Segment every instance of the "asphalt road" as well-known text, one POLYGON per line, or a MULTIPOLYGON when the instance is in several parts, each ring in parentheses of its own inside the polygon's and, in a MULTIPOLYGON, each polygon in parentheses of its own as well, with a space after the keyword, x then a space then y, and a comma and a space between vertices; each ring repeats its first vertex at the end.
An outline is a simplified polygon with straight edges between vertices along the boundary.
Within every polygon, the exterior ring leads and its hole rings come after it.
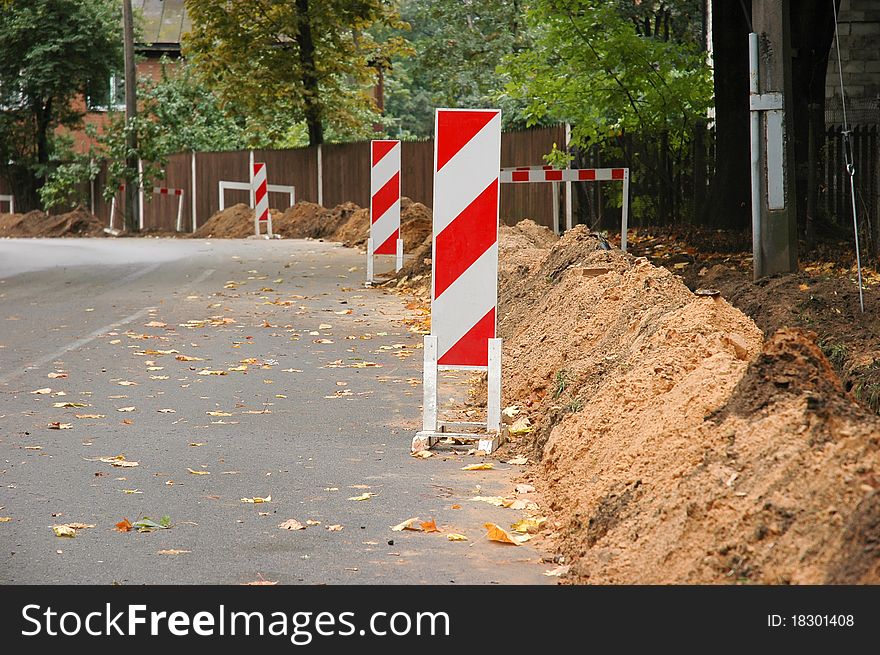
POLYGON ((107 239, 0 240, 0 518, 0 564, 0 583, 233 584, 265 580, 288 584, 450 584, 549 584, 540 552, 530 544, 507 546, 487 541, 482 523, 489 521, 507 527, 523 513, 469 500, 473 496, 511 496, 518 467, 495 462, 496 470, 464 472, 462 466, 482 461, 468 455, 440 455, 424 460, 409 456, 409 443, 420 422, 421 337, 401 322, 409 315, 399 296, 362 288, 364 261, 357 251, 312 241, 107 239), (141 533, 116 531, 116 522, 170 516, 170 528, 141 533), (436 520, 440 533, 392 532, 389 527, 415 516, 436 520), (77 522, 96 526, 78 530, 74 538, 54 536, 53 525, 77 522), (305 530, 285 531, 277 526, 290 518, 309 525, 305 530), (138 466, 120 467, 99 459, 121 456, 138 466), (448 541, 447 533, 463 533, 469 541, 448 541), (241 499, 268 497, 271 502, 249 504, 241 499), (68 424, 67 429, 49 429, 51 423, 68 424))

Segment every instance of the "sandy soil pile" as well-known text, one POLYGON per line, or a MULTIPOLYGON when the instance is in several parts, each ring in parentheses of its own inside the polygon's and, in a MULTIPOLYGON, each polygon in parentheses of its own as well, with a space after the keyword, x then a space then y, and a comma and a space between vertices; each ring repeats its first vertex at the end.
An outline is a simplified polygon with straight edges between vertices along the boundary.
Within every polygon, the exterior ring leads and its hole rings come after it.
POLYGON ((556 528, 548 531, 572 565, 569 581, 596 583, 719 583, 743 581, 769 583, 871 582, 880 580, 880 541, 875 536, 880 517, 879 420, 848 396, 811 334, 782 330, 766 342, 754 322, 720 296, 696 296, 671 272, 604 246, 583 228, 572 230, 547 249, 505 228, 501 240, 499 331, 505 339, 504 403, 524 405, 535 431, 516 445, 542 460, 535 474, 556 528))
POLYGON ((192 234, 193 238, 244 238, 254 233, 254 212, 247 204, 239 203, 214 214, 192 234))
POLYGON ((72 212, 56 215, 49 215, 41 211, 32 211, 25 214, 0 214, 0 237, 18 237, 22 238, 33 237, 93 237, 104 236, 103 225, 99 219, 88 211, 78 207, 72 212))
MULTIPOLYGON (((404 242, 404 252, 408 253, 419 247, 430 234, 432 229, 432 218, 431 209, 404 196, 401 200, 401 237, 404 242)), ((370 223, 368 207, 357 211, 329 238, 334 241, 338 241, 349 247, 365 247, 369 234, 370 223)))

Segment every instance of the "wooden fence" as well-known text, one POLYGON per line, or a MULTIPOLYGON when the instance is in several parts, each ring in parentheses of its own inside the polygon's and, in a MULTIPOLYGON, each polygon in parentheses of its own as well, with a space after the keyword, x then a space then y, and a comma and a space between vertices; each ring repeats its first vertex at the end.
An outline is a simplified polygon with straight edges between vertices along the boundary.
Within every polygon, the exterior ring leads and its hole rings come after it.
MULTIPOLYGON (((880 255, 880 149, 878 145, 878 125, 858 125, 851 129, 851 141, 855 171, 856 204, 861 234, 874 256, 880 255)), ((845 145, 841 126, 837 125, 827 129, 825 136, 823 167, 819 172, 819 205, 825 218, 851 232, 852 218, 852 202, 850 190, 850 179, 846 167, 845 145)))
MULTIPOLYGON (((325 144, 320 149, 321 172, 319 189, 319 149, 315 147, 279 150, 257 150, 253 152, 254 161, 266 162, 269 184, 294 185, 297 201, 319 202, 328 208, 349 201, 365 207, 369 205, 369 141, 343 144, 325 144)), ((204 224, 219 208, 219 181, 248 182, 249 151, 221 152, 182 153, 169 156, 164 178, 157 185, 184 189, 183 223, 187 231, 192 229, 194 207, 197 226, 204 224), (194 187, 196 203, 192 202, 194 187), (193 168, 195 172, 195 188, 193 182, 193 168)), ((564 142, 564 127, 557 127, 505 132, 502 137, 502 166, 540 165, 555 143, 561 146, 564 142)), ((402 195, 429 206, 433 204, 433 140, 407 141, 402 143, 402 195)), ((552 193, 550 184, 518 185, 503 185, 501 195, 501 213, 505 221, 512 223, 526 217, 550 227, 552 219, 552 193)), ((177 216, 177 198, 159 195, 152 197, 145 196, 144 227, 149 230, 174 230, 177 216)), ((107 176, 102 172, 95 181, 94 213, 109 225, 111 206, 100 197, 107 176)), ((247 191, 226 190, 225 206, 250 202, 247 191)), ((283 211, 288 205, 288 196, 270 194, 270 206, 283 211)), ((119 193, 116 226, 120 227, 123 193, 119 193)))

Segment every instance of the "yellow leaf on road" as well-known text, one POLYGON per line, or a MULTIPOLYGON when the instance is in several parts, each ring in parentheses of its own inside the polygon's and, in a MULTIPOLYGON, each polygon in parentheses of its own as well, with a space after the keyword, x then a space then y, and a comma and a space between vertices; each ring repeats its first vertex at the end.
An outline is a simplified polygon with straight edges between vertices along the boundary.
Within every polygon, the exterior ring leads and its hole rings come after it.
POLYGON ((165 550, 161 550, 156 554, 165 555, 174 555, 187 554, 192 552, 190 550, 176 549, 167 549, 165 550))
POLYGON ((137 409, 133 406, 129 406, 131 407, 127 407, 117 408, 118 413, 119 412, 133 412, 137 409))
POLYGON ((447 540, 452 541, 468 541, 468 538, 464 535, 456 533, 450 533, 446 535, 447 540))
POLYGON ((88 405, 84 403, 71 402, 59 402, 53 403, 53 408, 74 408, 87 407, 88 405))
POLYGON ((271 502, 271 495, 264 498, 262 497, 242 498, 239 500, 243 503, 249 503, 253 504, 266 503, 271 502))
POLYGON ((52 393, 52 389, 50 388, 42 388, 29 392, 32 394, 43 395, 52 393))
POLYGON ((465 471, 490 470, 494 469, 494 464, 487 462, 478 464, 474 464, 463 467, 461 470, 465 471))
POLYGON ((72 424, 56 422, 52 422, 48 424, 48 428, 51 429, 63 430, 66 429, 72 429, 72 424))
POLYGON ((232 414, 227 412, 219 411, 210 411, 206 412, 206 414, 211 416, 220 417, 227 417, 232 416, 232 414))
POLYGON ((59 372, 48 373, 47 377, 51 379, 67 378, 68 374, 67 373, 59 372))
POLYGON ((370 492, 366 492, 358 496, 350 497, 349 496, 348 500, 353 501, 366 501, 377 494, 370 492))
POLYGON ((528 517, 530 518, 525 518, 515 523, 511 527, 512 530, 519 533, 532 533, 537 532, 546 521, 546 517, 528 517))
POLYGON ((485 502, 495 506, 499 507, 503 506, 505 502, 504 498, 499 496, 489 497, 480 496, 476 496, 469 499, 469 500, 479 502, 485 502))
POLYGON ((190 468, 187 468, 187 471, 195 475, 210 475, 210 471, 198 470, 194 470, 190 468))
POLYGON ((178 361, 186 361, 184 362, 193 361, 203 361, 203 359, 198 357, 194 357, 185 355, 178 355, 174 358, 178 361))
POLYGON ((203 376, 214 375, 219 376, 223 376, 227 375, 227 372, 222 370, 203 370, 198 372, 198 375, 203 376))
POLYGON ((74 416, 78 419, 101 419, 106 417, 105 415, 97 414, 77 414, 74 416))
POLYGON ((508 544, 517 546, 528 540, 529 536, 512 536, 497 525, 493 523, 485 523, 484 526, 487 530, 487 539, 500 543, 508 544))

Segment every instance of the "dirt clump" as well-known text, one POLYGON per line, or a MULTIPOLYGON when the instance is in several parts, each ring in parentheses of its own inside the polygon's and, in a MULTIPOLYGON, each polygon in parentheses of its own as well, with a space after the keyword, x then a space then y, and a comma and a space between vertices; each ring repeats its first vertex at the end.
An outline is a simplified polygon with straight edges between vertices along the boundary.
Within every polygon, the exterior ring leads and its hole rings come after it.
POLYGON ((90 212, 82 208, 77 208, 72 211, 63 214, 51 215, 37 210, 22 214, 0 214, 0 237, 16 237, 20 238, 37 237, 47 238, 70 237, 101 237, 105 235, 101 221, 90 212))

